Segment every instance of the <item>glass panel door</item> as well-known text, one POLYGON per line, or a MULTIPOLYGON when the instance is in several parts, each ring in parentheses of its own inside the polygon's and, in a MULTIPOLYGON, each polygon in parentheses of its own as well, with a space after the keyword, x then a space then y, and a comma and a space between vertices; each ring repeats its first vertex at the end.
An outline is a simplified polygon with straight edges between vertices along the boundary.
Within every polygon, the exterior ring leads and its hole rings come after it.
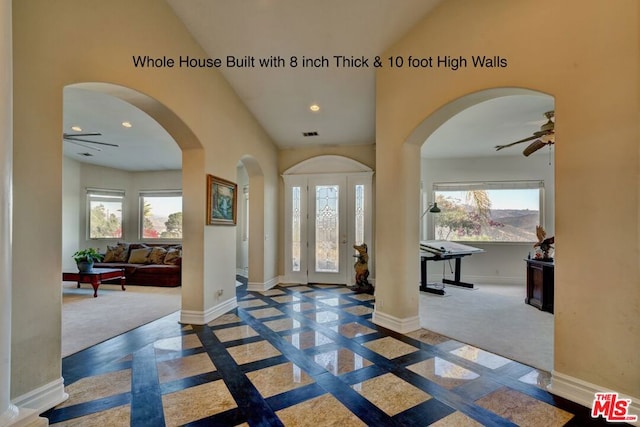
POLYGON ((315 187, 315 262, 315 272, 324 272, 335 273, 339 271, 340 264, 339 255, 339 235, 340 231, 339 216, 339 200, 340 190, 339 185, 320 185, 315 187))
POLYGON ((313 216, 309 218, 309 267, 308 278, 309 282, 324 283, 346 283, 346 248, 347 238, 346 215, 346 178, 337 176, 309 178, 309 198, 310 204, 309 211, 313 216))

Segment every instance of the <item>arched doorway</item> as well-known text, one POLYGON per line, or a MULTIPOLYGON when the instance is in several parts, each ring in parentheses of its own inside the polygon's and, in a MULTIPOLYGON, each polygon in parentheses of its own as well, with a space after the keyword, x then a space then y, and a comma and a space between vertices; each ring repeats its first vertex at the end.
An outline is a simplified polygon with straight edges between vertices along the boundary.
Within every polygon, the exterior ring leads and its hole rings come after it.
POLYGON ((242 223, 238 223, 236 231, 237 239, 241 240, 242 257, 246 264, 247 270, 248 290, 257 291, 264 291, 276 285, 276 280, 266 278, 265 263, 264 255, 265 251, 265 179, 263 170, 256 158, 250 155, 243 155, 239 162, 239 170, 244 177, 242 188, 238 187, 238 195, 239 211, 244 210, 245 215, 242 219, 242 223))
MULTIPOLYGON (((547 371, 553 370, 553 314, 541 314, 524 302, 526 294, 526 267, 523 260, 534 252, 536 225, 542 225, 552 236, 554 231, 554 170, 552 149, 546 149, 528 157, 521 154, 528 141, 497 153, 495 146, 521 139, 538 130, 545 121, 544 112, 555 109, 552 96, 537 92, 520 89, 500 88, 469 94, 443 107, 431 116, 448 115, 423 138, 420 180, 423 207, 445 196, 449 198, 468 190, 481 191, 491 199, 493 205, 489 212, 492 229, 473 230, 451 237, 437 233, 455 226, 464 228, 470 225, 455 216, 454 207, 462 212, 468 208, 469 218, 474 214, 473 205, 462 197, 448 207, 449 213, 423 215, 421 222, 421 239, 447 239, 482 249, 484 253, 464 258, 462 273, 465 282, 475 283, 475 291, 448 285, 447 298, 420 295, 420 323, 422 327, 547 371), (455 305, 470 298, 477 301, 486 296, 488 304, 455 305), (524 201, 525 192, 533 201, 534 207, 524 201), (506 314, 500 317, 492 317, 497 310, 506 314), (521 328, 514 328, 515 324, 522 324, 521 328), (470 329, 470 323, 479 326, 470 329)), ((451 276, 453 271, 446 270, 446 263, 430 263, 431 281, 440 281, 447 275, 451 276)))
MULTIPOLYGON (((69 256, 80 247, 95 246, 104 251, 107 245, 119 241, 132 242, 151 241, 150 236, 142 233, 146 226, 142 221, 140 212, 142 197, 156 199, 175 199, 181 197, 181 206, 172 206, 172 213, 179 212, 184 224, 197 223, 193 218, 197 210, 191 206, 200 204, 201 191, 195 193, 189 183, 202 181, 203 171, 196 168, 181 170, 183 160, 202 156, 198 153, 202 147, 195 136, 182 121, 156 100, 129 88, 106 83, 78 83, 66 87, 65 91, 83 92, 104 110, 109 110, 107 114, 95 114, 83 115, 83 123, 73 123, 73 117, 67 118, 68 104, 62 109, 65 120, 62 131, 66 133, 99 133, 94 140, 111 144, 105 145, 80 141, 81 146, 73 142, 64 142, 66 150, 72 147, 77 150, 65 152, 67 156, 86 156, 91 159, 103 158, 89 166, 96 169, 89 173, 94 183, 87 185, 87 172, 78 170, 71 174, 65 173, 63 195, 63 270, 68 267, 69 256), (116 234, 108 236, 89 236, 85 196, 86 186, 118 190, 122 197, 120 212, 115 212, 122 227, 116 234), (128 139, 114 130, 126 126, 143 129, 155 137, 150 145, 142 146, 138 143, 140 137, 138 133, 128 139), (154 150, 172 150, 168 156, 154 156, 154 150), (146 160, 138 163, 125 164, 126 158, 146 160), (71 126, 83 126, 81 130, 72 130, 71 126)), ((182 265, 182 287, 178 289, 179 299, 176 310, 188 308, 201 292, 202 282, 187 279, 195 274, 190 265, 195 261, 184 257, 182 265)), ((159 240, 181 245, 189 253, 191 248, 201 246, 202 232, 197 235, 181 227, 179 235, 158 231, 159 240)), ((84 104, 73 108, 88 109, 89 105, 84 104)))

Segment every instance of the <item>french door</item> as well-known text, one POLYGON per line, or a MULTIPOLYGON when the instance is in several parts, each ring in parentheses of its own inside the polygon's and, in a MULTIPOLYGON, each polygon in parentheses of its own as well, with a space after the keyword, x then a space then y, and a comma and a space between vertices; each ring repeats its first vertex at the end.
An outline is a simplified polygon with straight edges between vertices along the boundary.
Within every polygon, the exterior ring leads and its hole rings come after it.
POLYGON ((353 283, 353 245, 365 242, 371 247, 370 237, 371 231, 370 213, 371 209, 371 173, 342 174, 285 175, 285 275, 287 281, 298 283, 315 283, 348 284, 353 283))

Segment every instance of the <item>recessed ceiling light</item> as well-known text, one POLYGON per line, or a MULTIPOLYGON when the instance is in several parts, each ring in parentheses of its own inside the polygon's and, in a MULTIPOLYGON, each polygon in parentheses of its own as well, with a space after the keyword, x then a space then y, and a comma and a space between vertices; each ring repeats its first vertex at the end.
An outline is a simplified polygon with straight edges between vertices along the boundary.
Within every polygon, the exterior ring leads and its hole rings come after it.
POLYGON ((132 126, 132 124, 130 122, 126 121, 124 122, 122 122, 122 126, 126 128, 131 128, 132 126))
POLYGON ((309 107, 309 108, 311 111, 316 112, 320 110, 320 109, 319 105, 315 104, 314 104, 309 107))
POLYGON ((80 132, 82 131, 82 128, 78 126, 72 126, 71 128, 73 131, 80 132))

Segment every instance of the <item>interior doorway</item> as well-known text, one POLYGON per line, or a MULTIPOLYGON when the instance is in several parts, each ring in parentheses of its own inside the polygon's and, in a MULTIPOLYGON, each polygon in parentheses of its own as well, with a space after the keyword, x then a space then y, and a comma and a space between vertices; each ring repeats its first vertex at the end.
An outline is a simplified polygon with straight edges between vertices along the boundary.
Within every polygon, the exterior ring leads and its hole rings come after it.
MULTIPOLYGON (((71 254, 80 249, 93 248, 103 254, 118 242, 182 245, 183 188, 182 151, 177 142, 155 118, 132 103, 131 99, 140 99, 139 94, 130 89, 104 83, 82 83, 66 86, 63 91, 62 229, 62 272, 78 271, 71 254)), ((62 284, 61 355, 65 357, 146 323, 180 310, 183 287, 154 286, 150 283, 127 286, 127 292, 122 292, 119 285, 101 284, 98 293, 99 308, 94 305, 90 286, 67 282, 62 284), (123 314, 105 326, 101 320, 118 308, 123 314), (150 304, 146 310, 136 310, 141 302, 150 304)))
POLYGON ((372 170, 366 166, 347 158, 339 156, 320 156, 303 162, 289 169, 283 176, 285 184, 285 280, 294 283, 315 283, 348 284, 354 283, 351 272, 351 259, 354 252, 353 245, 365 243, 371 247, 371 194, 372 170))
MULTIPOLYGON (((536 226, 543 226, 549 237, 554 235, 554 161, 555 141, 540 147, 534 152, 529 151, 547 121, 546 113, 555 110, 553 97, 539 92, 517 90, 512 93, 507 89, 483 92, 481 99, 472 96, 460 98, 457 112, 427 136, 421 151, 421 185, 424 211, 436 201, 442 213, 424 215, 421 220, 421 239, 430 240, 447 239, 485 250, 462 261, 463 281, 476 285, 471 290, 447 285, 445 297, 420 293, 420 315, 422 327, 503 356, 549 371, 553 368, 553 313, 542 313, 525 303, 526 289, 526 258, 535 256, 536 226), (465 196, 476 192, 486 195, 484 217, 474 199, 465 196), (539 320, 523 320, 524 327, 516 328, 517 319, 529 319, 525 314, 539 320), (471 323, 492 326, 488 328, 467 328, 471 323), (464 309, 467 299, 473 300, 472 307, 464 309), (490 298, 481 299, 489 291, 490 298)), ((452 273, 445 262, 438 266, 432 266, 428 281, 440 283, 445 276, 450 279, 452 273)))

